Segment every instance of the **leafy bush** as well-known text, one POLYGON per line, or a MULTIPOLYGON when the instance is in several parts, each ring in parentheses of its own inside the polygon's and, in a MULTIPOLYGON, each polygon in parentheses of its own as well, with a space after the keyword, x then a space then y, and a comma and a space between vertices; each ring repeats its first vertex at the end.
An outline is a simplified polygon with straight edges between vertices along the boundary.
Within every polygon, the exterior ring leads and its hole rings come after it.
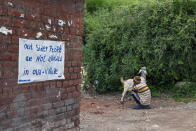
POLYGON ((196 28, 195 9, 195 4, 187 2, 154 1, 148 2, 134 6, 113 7, 111 10, 104 8, 97 10, 92 14, 88 12, 85 13, 85 39, 83 49, 83 63, 87 72, 86 83, 95 86, 97 92, 115 91, 120 90, 121 84, 119 79, 122 75, 125 78, 131 78, 136 75, 140 67, 145 66, 147 67, 148 74, 147 78, 148 84, 153 85, 157 88, 163 90, 170 85, 174 84, 176 81, 180 81, 186 79, 191 79, 193 69, 191 65, 193 64, 192 55, 196 41, 195 34, 196 28))

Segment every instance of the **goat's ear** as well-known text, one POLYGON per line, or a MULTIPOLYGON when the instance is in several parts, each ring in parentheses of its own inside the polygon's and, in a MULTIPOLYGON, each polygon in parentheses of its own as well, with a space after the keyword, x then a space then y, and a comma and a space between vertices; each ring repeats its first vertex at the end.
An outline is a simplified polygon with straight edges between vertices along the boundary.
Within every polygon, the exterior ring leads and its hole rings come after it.
POLYGON ((142 70, 140 69, 138 73, 139 74, 140 74, 142 70))

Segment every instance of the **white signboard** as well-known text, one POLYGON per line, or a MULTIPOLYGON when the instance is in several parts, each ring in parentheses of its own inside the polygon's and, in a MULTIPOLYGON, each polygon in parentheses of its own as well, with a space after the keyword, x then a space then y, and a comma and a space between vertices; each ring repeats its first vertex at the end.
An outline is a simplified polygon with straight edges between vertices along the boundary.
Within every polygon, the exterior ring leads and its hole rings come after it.
POLYGON ((19 38, 19 66, 18 79, 18 83, 26 83, 38 81, 42 81, 58 79, 64 79, 64 53, 65 55, 64 47, 64 43, 63 41, 59 41, 39 40, 33 40, 19 38))

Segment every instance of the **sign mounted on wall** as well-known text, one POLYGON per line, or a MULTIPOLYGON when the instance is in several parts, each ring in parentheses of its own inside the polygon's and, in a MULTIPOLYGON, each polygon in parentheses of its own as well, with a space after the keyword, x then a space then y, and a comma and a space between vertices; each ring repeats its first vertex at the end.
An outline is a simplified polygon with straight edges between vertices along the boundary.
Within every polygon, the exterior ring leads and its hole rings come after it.
POLYGON ((64 45, 65 45, 64 41, 59 41, 39 40, 32 40, 19 38, 19 65, 18 78, 18 82, 19 84, 39 81, 53 80, 58 79, 64 79, 64 54, 65 56, 64 45))

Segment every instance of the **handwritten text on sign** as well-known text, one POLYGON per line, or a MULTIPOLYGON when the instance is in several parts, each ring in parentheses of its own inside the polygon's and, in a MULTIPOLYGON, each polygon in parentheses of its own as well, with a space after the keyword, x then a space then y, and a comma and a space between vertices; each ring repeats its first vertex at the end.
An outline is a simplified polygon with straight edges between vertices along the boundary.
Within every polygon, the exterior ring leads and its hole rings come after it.
POLYGON ((59 41, 39 40, 31 40, 19 38, 19 66, 18 79, 18 83, 27 83, 37 81, 42 81, 58 79, 64 79, 64 43, 63 41, 59 41))

